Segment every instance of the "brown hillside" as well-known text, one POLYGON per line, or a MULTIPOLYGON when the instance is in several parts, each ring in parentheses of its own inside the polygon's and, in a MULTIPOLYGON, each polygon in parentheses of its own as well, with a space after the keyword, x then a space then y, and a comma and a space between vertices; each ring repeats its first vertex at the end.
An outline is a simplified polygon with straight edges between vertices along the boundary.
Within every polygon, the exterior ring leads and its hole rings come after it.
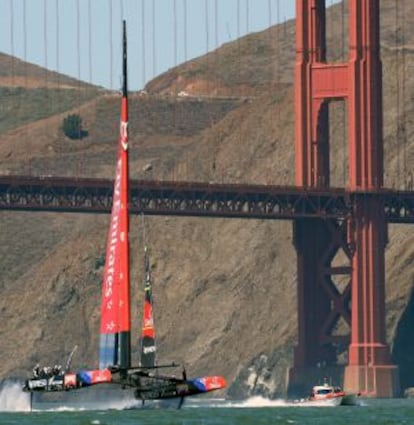
MULTIPOLYGON (((146 217, 145 222, 154 268, 156 326, 160 359, 185 362, 191 375, 214 373, 225 375, 229 382, 228 395, 241 397, 259 393, 274 397, 284 393, 286 368, 291 364, 296 335, 296 269, 290 222, 163 217, 146 217)), ((293 105, 294 21, 224 45, 215 52, 184 64, 158 77, 146 86, 147 95, 130 95, 131 177, 136 178, 287 184, 294 184, 294 110, 293 105), (181 90, 191 95, 186 97, 176 96, 181 90)), ((34 363, 60 363, 76 343, 80 346, 73 361, 74 367, 96 366, 99 322, 99 306, 108 216, 4 212, 0 213, 0 272, 1 357, 0 376, 25 376, 34 363)), ((0 134, 0 173, 98 176, 113 177, 120 102, 119 95, 100 95, 75 108, 83 117, 88 137, 79 141, 68 141, 59 130, 62 115, 56 115, 0 134)), ((383 6, 382 54, 384 69, 384 128, 386 187, 403 187, 414 168, 414 83, 412 50, 405 50, 403 58, 396 55, 393 8, 383 6), (406 70, 404 96, 396 97, 396 70, 400 70, 403 62, 406 70), (405 123, 405 140, 396 138, 398 121, 405 123)), ((386 260, 388 338, 402 372, 404 386, 414 386, 414 345, 410 333, 414 325, 414 227, 392 225, 390 229, 386 260)), ((346 119, 342 105, 332 105, 332 179, 334 187, 346 185, 346 119)), ((132 277, 139 291, 142 279, 142 218, 131 219, 132 277)), ((340 25, 329 25, 329 47, 340 44, 340 25)), ((134 293, 134 323, 140 323, 141 293, 134 293)), ((411 45, 414 37, 414 26, 405 25, 405 42, 411 45)), ((342 18, 339 4, 327 16, 334 22, 342 18)), ((406 5, 406 21, 414 21, 414 4, 406 5)), ((344 53, 337 47, 331 55, 337 59, 344 53)))
POLYGON ((78 89, 93 88, 93 85, 56 72, 47 70, 44 68, 37 65, 28 63, 17 58, 0 52, 0 86, 7 86, 31 88, 40 88, 40 87, 68 89, 69 88, 78 89))

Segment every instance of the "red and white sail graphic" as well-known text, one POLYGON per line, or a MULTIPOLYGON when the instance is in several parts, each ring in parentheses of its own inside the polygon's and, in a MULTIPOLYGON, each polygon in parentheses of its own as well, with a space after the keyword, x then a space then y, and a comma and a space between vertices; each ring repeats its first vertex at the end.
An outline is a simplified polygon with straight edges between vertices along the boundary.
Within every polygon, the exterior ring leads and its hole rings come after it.
POLYGON ((127 101, 123 97, 122 106, 118 156, 113 196, 113 203, 108 237, 102 296, 101 315, 101 333, 111 334, 130 330, 129 282, 129 252, 128 229, 129 225, 128 212, 128 145, 127 120, 128 114, 127 101))

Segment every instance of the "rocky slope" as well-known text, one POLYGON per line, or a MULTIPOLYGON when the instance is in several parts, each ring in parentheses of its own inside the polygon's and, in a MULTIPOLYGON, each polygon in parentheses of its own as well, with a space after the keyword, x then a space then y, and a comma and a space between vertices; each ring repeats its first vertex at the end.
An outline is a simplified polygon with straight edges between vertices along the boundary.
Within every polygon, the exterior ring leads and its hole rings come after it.
MULTIPOLYGON (((228 395, 241 397, 259 393, 277 397, 284 392, 286 368, 291 364, 296 335, 296 269, 290 222, 166 217, 145 217, 145 225, 152 254, 157 337, 161 360, 183 361, 192 375, 215 373, 225 375, 229 382, 228 395)), ((145 95, 132 94, 130 99, 131 177, 174 180, 290 184, 294 184, 294 112, 293 108, 294 22, 287 23, 222 46, 215 52, 184 64, 158 77, 147 85, 145 95), (190 96, 183 98, 176 95, 185 90, 190 96)), ((34 363, 61 363, 76 343, 80 346, 73 360, 74 367, 96 367, 99 320, 99 308, 108 216, 10 212, 0 211, 0 258, 1 376, 25 376, 34 363)), ((89 136, 82 141, 68 141, 60 132, 61 119, 69 110, 31 122, 27 120, 0 134, 0 173, 70 175, 113 177, 119 114, 120 96, 97 91, 73 107, 83 118, 89 136)), ((414 168, 414 76, 405 71, 404 96, 396 96, 397 74, 404 63, 406 71, 413 67, 413 54, 409 47, 399 57, 395 39, 393 9, 387 5, 383 7, 382 53, 384 68, 384 127, 386 187, 403 187, 414 168), (397 122, 405 123, 405 139, 397 139, 397 122)), ((413 227, 392 225, 390 229, 386 260, 388 338, 402 373, 404 387, 414 386, 414 344, 409 332, 413 325, 414 235, 413 227)), ((334 186, 344 186, 346 175, 345 112, 340 104, 332 107, 332 178, 334 186)), ((140 322, 143 231, 142 216, 131 219, 132 269, 135 333, 140 322)), ((329 47, 340 46, 340 25, 328 25, 329 47)), ((331 23, 345 18, 339 4, 327 14, 331 23)), ((405 25, 405 43, 412 46, 413 26, 405 25)), ((406 19, 409 24, 414 18, 414 6, 406 4, 406 19)), ((346 52, 333 47, 331 57, 339 60, 346 52)))

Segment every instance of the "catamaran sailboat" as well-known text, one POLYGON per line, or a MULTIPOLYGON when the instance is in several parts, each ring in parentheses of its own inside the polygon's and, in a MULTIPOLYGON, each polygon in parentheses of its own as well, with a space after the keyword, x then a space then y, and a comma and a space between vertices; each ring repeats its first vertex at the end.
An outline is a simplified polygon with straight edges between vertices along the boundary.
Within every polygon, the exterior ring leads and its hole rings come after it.
POLYGON ((184 370, 179 378, 171 373, 160 373, 171 368, 178 368, 177 364, 157 364, 152 299, 152 283, 148 249, 145 247, 144 264, 145 279, 144 286, 145 296, 142 327, 140 365, 131 366, 131 340, 129 246, 128 182, 129 178, 128 155, 128 113, 126 25, 124 20, 123 25, 123 79, 119 144, 109 232, 107 242, 107 249, 102 292, 99 361, 99 370, 84 370, 73 373, 68 367, 64 370, 57 368, 43 371, 25 382, 24 391, 30 392, 32 404, 47 402, 59 403, 66 405, 81 402, 84 408, 101 408, 111 407, 111 402, 128 399, 139 400, 141 405, 167 400, 175 402, 179 408, 182 404, 185 397, 225 388, 226 382, 222 376, 208 376, 192 379, 188 379, 184 370))

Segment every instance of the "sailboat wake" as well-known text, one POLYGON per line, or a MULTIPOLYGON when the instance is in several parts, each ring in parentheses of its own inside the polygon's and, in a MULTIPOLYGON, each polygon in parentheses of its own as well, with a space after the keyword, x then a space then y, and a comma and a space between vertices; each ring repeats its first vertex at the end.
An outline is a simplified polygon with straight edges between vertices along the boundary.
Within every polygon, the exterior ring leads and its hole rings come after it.
POLYGON ((25 412, 30 411, 30 395, 22 391, 20 382, 8 380, 6 380, 0 383, 0 412, 25 412))

